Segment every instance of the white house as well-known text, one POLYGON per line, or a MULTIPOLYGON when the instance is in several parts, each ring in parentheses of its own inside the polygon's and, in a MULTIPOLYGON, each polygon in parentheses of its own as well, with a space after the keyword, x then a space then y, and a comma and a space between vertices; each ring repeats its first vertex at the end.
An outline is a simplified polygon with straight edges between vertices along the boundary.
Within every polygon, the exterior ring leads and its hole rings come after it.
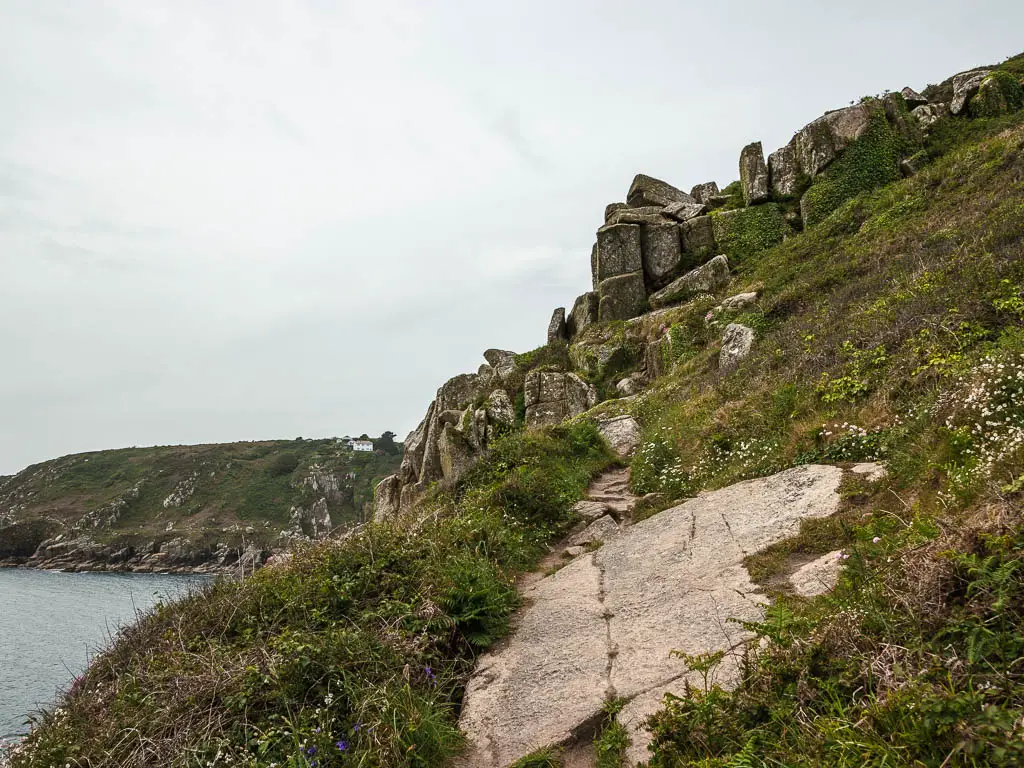
POLYGON ((372 452, 374 449, 373 442, 369 440, 361 440, 358 439, 350 441, 351 450, 365 452, 372 452))

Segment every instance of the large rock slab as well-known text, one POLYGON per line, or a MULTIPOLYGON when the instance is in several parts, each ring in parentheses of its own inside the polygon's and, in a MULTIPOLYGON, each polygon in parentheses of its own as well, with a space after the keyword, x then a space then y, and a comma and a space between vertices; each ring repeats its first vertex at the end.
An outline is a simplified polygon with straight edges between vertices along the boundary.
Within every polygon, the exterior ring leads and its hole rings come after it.
POLYGON ((600 421, 597 426, 601 434, 615 453, 622 457, 633 456, 642 439, 639 423, 630 415, 623 415, 600 421))
POLYGON ((712 218, 706 214, 683 222, 680 226, 680 235, 682 248, 685 254, 689 257, 688 262, 690 266, 695 266, 714 256, 716 252, 716 245, 712 218))
POLYGON ((719 255, 697 268, 679 278, 663 289, 653 294, 649 298, 650 305, 655 308, 660 308, 681 302, 701 293, 712 294, 722 289, 728 284, 730 277, 728 259, 723 255, 719 255))
POLYGON ((682 257, 682 252, 679 227, 673 223, 651 224, 641 227, 641 249, 644 274, 649 285, 655 289, 664 285, 679 274, 682 257))
POLYGON ((554 425, 585 412, 596 405, 597 399, 596 389, 575 374, 552 371, 531 371, 526 378, 524 386, 524 397, 526 409, 526 426, 534 427, 554 425))
POLYGON ((379 522, 388 520, 398 513, 400 506, 401 481, 397 475, 391 475, 381 480, 375 488, 374 511, 374 520, 379 522))
POLYGON ((570 339, 576 336, 586 328, 598 320, 599 298, 597 291, 592 291, 583 294, 576 299, 566 321, 568 334, 570 339))
POLYGON ((808 185, 807 179, 800 169, 794 140, 769 155, 768 164, 769 182, 771 193, 774 199, 782 201, 798 197, 804 192, 808 185))
POLYGON ((754 205, 769 200, 768 169, 765 161, 761 142, 753 142, 742 149, 739 161, 740 180, 746 205, 754 205))
MULTIPOLYGON (((730 683, 743 642, 752 636, 729 618, 755 622, 763 617, 764 600, 742 564, 745 557, 797 533, 802 519, 829 516, 838 510, 841 468, 811 465, 704 494, 623 530, 592 554, 581 556, 524 592, 527 607, 519 614, 515 632, 506 643, 481 657, 468 687, 460 720, 469 744, 461 765, 467 768, 505 768, 538 748, 570 743, 595 720, 606 697, 628 698, 636 709, 653 711, 665 692, 679 693, 690 672, 684 662, 670 654, 675 649, 691 654, 726 651, 718 682, 730 683)), ((631 720, 632 754, 642 756, 649 737, 639 726, 643 719, 634 712, 631 720)))
POLYGON ((954 76, 952 81, 953 95, 950 105, 950 112, 954 115, 959 115, 964 111, 971 98, 977 93, 986 77, 991 73, 987 68, 960 73, 954 76))
POLYGON ((695 185, 691 190, 690 195, 697 203, 706 204, 714 197, 720 195, 720 190, 716 182, 712 181, 695 185))
POLYGON ((723 336, 719 359, 719 368, 723 373, 731 371, 737 367, 741 361, 749 355, 753 345, 755 335, 754 330, 741 324, 732 323, 726 326, 723 336))
POLYGON ((693 197, 665 182, 643 174, 638 174, 634 179, 627 195, 627 202, 629 206, 635 208, 649 206, 665 207, 671 203, 692 203, 696 202, 693 197))
POLYGON ((550 344, 567 341, 568 337, 566 321, 566 311, 564 307, 559 307, 554 310, 547 329, 547 343, 550 344))
POLYGON ((870 104, 863 103, 830 112, 812 122, 799 131, 794 140, 794 145, 800 167, 803 173, 812 178, 819 174, 834 161, 843 150, 866 132, 870 124, 871 112, 870 104))
POLYGON ((602 281, 598 286, 599 302, 598 317, 601 322, 630 319, 639 316, 647 309, 647 293, 642 271, 637 271, 632 273, 612 277, 602 281))
POLYGON ((640 271, 642 267, 640 227, 635 224, 617 224, 602 227, 597 234, 596 278, 599 284, 609 278, 640 271))

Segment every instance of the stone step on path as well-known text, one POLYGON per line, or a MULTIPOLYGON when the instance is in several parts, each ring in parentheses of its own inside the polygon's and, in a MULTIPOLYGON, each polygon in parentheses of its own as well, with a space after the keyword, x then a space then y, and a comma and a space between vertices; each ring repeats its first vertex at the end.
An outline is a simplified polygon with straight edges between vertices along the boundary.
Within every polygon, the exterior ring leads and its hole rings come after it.
MULTIPOLYGON (((480 658, 466 691, 460 721, 468 746, 457 764, 461 768, 506 768, 533 751, 547 747, 564 747, 569 766, 587 768, 595 763, 590 744, 606 701, 614 696, 628 701, 617 718, 630 732, 629 765, 647 761, 649 737, 641 723, 659 708, 665 692, 682 693, 685 680, 698 687, 702 682, 672 650, 693 654, 722 651, 727 655, 710 680, 726 686, 736 683, 743 644, 752 636, 731 620, 756 621, 762 619, 765 599, 743 566, 743 558, 798 533, 801 519, 833 515, 839 508, 843 470, 833 466, 807 465, 703 494, 630 526, 627 512, 617 535, 605 539, 600 549, 582 554, 552 574, 522 583, 524 607, 516 617, 512 636, 480 658)), ((620 497, 629 475, 620 470, 618 475, 598 477, 588 497, 620 497)))

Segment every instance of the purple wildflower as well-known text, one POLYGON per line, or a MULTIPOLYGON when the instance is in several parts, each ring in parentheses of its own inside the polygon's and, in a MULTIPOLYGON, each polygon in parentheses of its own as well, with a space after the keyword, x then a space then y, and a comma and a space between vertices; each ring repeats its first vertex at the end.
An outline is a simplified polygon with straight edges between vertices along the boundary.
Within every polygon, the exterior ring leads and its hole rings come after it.
POLYGON ((349 748, 349 743, 343 739, 338 741, 335 745, 339 751, 344 752, 349 748))
POLYGON ((311 756, 312 755, 316 754, 318 748, 314 745, 312 745, 306 749, 306 754, 311 756))

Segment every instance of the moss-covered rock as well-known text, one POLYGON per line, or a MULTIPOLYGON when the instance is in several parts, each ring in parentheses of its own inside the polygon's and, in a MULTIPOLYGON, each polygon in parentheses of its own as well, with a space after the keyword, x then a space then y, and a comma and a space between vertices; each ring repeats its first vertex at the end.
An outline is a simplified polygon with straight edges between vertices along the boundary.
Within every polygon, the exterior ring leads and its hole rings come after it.
POLYGON ((727 255, 732 263, 742 262, 746 258, 776 245, 782 241, 788 229, 780 208, 774 204, 765 204, 749 208, 712 212, 711 217, 713 223, 714 237, 718 250, 727 255))
POLYGON ((969 114, 974 117, 996 117, 1015 112, 1024 106, 1024 89, 1015 77, 1006 71, 995 71, 986 77, 981 84, 976 95, 972 98, 969 104, 969 114))
POLYGON ((867 130, 843 152, 841 156, 824 172, 816 178, 801 200, 801 214, 805 227, 811 227, 825 219, 846 201, 863 192, 882 186, 900 178, 899 164, 906 142, 892 127, 886 118, 884 110, 880 104, 874 107, 867 130))

